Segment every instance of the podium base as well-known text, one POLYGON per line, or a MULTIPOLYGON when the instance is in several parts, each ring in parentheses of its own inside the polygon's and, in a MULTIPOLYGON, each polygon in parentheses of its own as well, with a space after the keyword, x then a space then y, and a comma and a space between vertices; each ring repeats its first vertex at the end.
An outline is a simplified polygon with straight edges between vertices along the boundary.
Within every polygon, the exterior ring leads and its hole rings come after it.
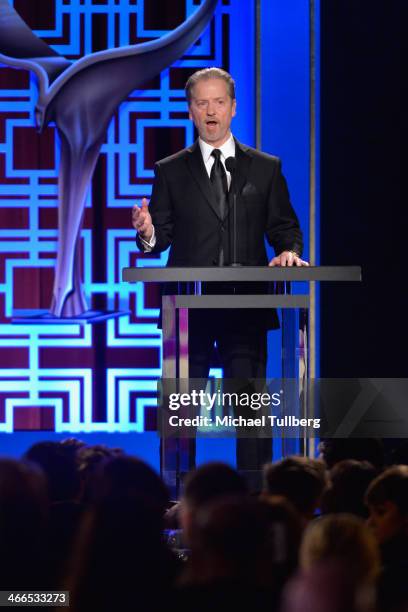
POLYGON ((36 324, 41 325, 74 323, 77 324, 92 324, 102 322, 106 320, 123 316, 129 315, 131 311, 129 310, 123 311, 108 311, 88 310, 80 315, 69 317, 58 317, 52 314, 47 310, 13 310, 12 323, 15 324, 36 324))

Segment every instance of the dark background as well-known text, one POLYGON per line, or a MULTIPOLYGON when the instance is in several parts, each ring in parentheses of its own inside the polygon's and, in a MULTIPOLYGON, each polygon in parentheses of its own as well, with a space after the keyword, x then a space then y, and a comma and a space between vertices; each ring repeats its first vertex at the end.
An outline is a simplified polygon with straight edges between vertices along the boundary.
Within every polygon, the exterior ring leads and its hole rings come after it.
POLYGON ((407 45, 408 3, 404 0, 322 0, 321 8, 321 264, 362 265, 363 282, 330 287, 327 283, 321 285, 321 377, 408 377, 408 329, 407 324, 408 302, 408 251, 407 174, 406 163, 408 98, 407 93, 407 45))

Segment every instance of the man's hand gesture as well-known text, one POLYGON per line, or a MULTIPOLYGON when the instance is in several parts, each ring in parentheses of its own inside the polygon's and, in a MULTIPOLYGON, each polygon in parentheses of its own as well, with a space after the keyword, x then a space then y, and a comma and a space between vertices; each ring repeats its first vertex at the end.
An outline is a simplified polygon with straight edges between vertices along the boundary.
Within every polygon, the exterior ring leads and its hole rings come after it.
POLYGON ((268 265, 272 267, 277 266, 285 267, 286 266, 309 266, 308 262, 301 259, 298 254, 292 251, 283 251, 281 254, 275 257, 270 261, 268 265))
POLYGON ((141 207, 134 205, 132 211, 132 224, 142 239, 149 242, 152 237, 153 233, 153 229, 152 220, 151 216, 148 210, 148 202, 146 198, 143 198, 141 207))

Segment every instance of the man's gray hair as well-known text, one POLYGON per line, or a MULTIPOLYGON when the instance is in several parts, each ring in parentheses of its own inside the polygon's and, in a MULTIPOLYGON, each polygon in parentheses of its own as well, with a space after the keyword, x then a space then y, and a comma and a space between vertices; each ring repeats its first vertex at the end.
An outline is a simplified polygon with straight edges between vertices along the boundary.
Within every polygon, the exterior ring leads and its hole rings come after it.
POLYGON ((191 104, 192 94, 192 90, 198 81, 202 80, 206 80, 214 78, 225 80, 228 89, 228 93, 232 100, 236 99, 235 90, 235 82, 231 75, 226 71, 220 68, 214 67, 209 67, 197 71, 190 76, 185 85, 185 93, 189 105, 191 104))

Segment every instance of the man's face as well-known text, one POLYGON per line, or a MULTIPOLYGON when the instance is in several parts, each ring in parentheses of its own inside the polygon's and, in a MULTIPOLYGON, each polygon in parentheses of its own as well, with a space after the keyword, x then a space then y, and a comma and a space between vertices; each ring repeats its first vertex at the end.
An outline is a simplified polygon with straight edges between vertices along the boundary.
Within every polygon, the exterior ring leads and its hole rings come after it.
POLYGON ((231 99, 228 93, 227 83, 222 79, 218 78, 200 79, 192 89, 192 96, 189 108, 189 117, 194 123, 202 140, 215 147, 219 147, 227 141, 230 135, 230 125, 236 111, 236 101, 231 99))
POLYGON ((387 501, 382 504, 374 506, 372 505, 369 506, 369 513, 368 524, 374 533, 379 543, 382 544, 386 542, 398 534, 404 525, 404 520, 395 503, 387 501))

